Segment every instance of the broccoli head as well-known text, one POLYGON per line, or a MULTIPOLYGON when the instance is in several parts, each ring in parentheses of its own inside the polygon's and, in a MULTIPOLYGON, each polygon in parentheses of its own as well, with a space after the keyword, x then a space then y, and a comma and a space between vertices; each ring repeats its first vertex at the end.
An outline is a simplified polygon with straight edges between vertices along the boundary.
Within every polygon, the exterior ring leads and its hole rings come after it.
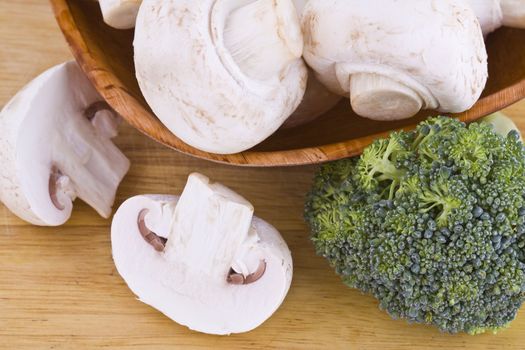
POLYGON ((525 297, 525 152, 517 131, 512 131, 506 136, 498 135, 489 124, 475 123, 468 126, 452 118, 436 117, 420 124, 415 131, 392 133, 388 139, 377 140, 365 150, 359 158, 347 159, 324 165, 317 174, 305 207, 305 216, 312 230, 312 239, 318 253, 326 258, 347 285, 373 295, 379 300, 380 306, 394 318, 402 318, 412 322, 431 324, 446 332, 467 332, 472 334, 498 330, 513 320, 525 297))

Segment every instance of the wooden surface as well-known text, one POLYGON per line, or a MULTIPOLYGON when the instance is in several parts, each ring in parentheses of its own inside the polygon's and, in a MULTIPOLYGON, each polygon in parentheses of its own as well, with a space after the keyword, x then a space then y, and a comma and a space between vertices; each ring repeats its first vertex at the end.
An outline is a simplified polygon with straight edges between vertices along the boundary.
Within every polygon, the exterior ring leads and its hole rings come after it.
MULTIPOLYGON (((153 114, 145 102, 135 79, 132 48, 133 30, 125 31, 113 29, 103 23, 97 3, 92 1, 72 0, 51 0, 59 23, 77 59, 97 89, 114 108, 134 127, 158 141, 181 152, 218 162, 247 166, 265 166, 311 164, 342 158, 358 154, 376 137, 383 136, 385 131, 401 127, 413 127, 415 122, 428 116, 429 112, 423 111, 418 117, 407 120, 387 123, 368 120, 357 116, 351 112, 348 100, 343 100, 338 106, 321 118, 310 124, 288 130, 280 130, 254 149, 234 155, 219 155, 203 152, 187 145, 168 131, 153 114)), ((487 49, 489 53, 489 80, 482 99, 469 111, 458 115, 465 121, 473 120, 507 106, 525 96, 525 30, 503 28, 490 35, 487 42, 487 49)))
MULTIPOLYGON (((295 273, 291 290, 283 305, 271 319, 251 333, 226 337, 208 336, 188 331, 135 299, 115 270, 111 257, 109 222, 98 217, 94 211, 81 202, 76 203, 73 216, 67 224, 58 228, 42 228, 30 226, 16 218, 0 205, 0 349, 19 349, 206 349, 339 349, 525 349, 525 317, 523 310, 511 328, 496 335, 467 336, 442 334, 433 328, 392 320, 378 308, 375 299, 344 287, 324 260, 315 256, 302 217, 303 197, 309 186, 315 167, 256 169, 230 167, 193 159, 156 144, 126 124, 117 142, 132 162, 131 170, 119 190, 116 206, 132 195, 147 193, 180 193, 189 172, 199 171, 231 187, 253 202, 258 215, 275 225, 282 233, 293 253, 295 273)), ((0 0, 0 107, 35 74, 72 57, 45 0, 0 0)), ((525 130, 525 101, 506 110, 525 130)))

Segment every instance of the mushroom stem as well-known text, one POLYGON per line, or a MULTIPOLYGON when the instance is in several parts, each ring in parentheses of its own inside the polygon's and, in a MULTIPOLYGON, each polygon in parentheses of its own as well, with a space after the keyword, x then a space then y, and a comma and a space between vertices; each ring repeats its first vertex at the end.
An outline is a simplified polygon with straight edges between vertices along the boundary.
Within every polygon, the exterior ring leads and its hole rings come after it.
POLYGON ((359 73, 351 76, 350 83, 350 96, 352 108, 356 114, 374 120, 396 120, 403 119, 416 115, 424 106, 424 101, 415 91, 404 85, 382 75, 370 73, 359 73))
POLYGON ((525 0, 501 0, 501 7, 503 15, 503 25, 511 27, 521 28, 525 28, 525 0))
MULTIPOLYGON (((166 258, 177 264, 181 264, 186 266, 197 274, 222 284, 231 275, 232 265, 236 260, 238 252, 246 251, 256 240, 250 240, 253 235, 250 231, 253 214, 253 206, 243 198, 222 185, 209 183, 209 179, 199 174, 191 174, 176 207, 164 253, 166 258)), ((244 284, 249 275, 256 274, 249 279, 254 281, 259 269, 255 265, 246 276, 234 272, 232 279, 238 284, 244 284)), ((249 255, 242 258, 249 261, 249 255)))
MULTIPOLYGON (((101 132, 99 128, 94 128, 88 119, 78 118, 70 118, 66 124, 62 125, 62 133, 66 136, 52 140, 54 153, 55 165, 50 178, 50 196, 55 196, 60 204, 54 203, 58 210, 67 205, 66 202, 68 198, 72 200, 77 196, 91 206, 102 216, 106 218, 110 216, 116 190, 120 182, 128 170, 130 165, 129 161, 112 142, 108 136, 108 132, 101 132), (52 185, 53 179, 56 183, 52 185)), ((99 118, 100 111, 95 118, 99 118)))
POLYGON ((118 134, 118 126, 120 122, 120 118, 118 114, 112 109, 106 101, 97 101, 88 107, 84 113, 87 119, 90 120, 95 129, 100 132, 100 134, 108 138, 115 138, 118 134))
POLYGON ((265 80, 283 71, 289 64, 302 56, 303 43, 298 16, 293 3, 289 0, 258 0, 233 10, 228 17, 224 32, 224 44, 243 73, 254 79, 265 80))

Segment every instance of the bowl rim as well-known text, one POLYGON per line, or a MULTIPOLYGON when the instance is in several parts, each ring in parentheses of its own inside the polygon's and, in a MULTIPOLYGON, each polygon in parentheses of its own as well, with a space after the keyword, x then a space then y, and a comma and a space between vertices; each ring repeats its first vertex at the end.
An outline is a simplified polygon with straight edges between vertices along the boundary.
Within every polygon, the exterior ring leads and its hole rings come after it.
MULTIPOLYGON (((188 145, 173 135, 164 127, 165 131, 173 136, 169 140, 153 133, 149 129, 147 124, 136 122, 134 118, 129 118, 129 113, 141 114, 146 113, 156 117, 148 111, 132 96, 123 87, 119 88, 116 84, 107 85, 101 82, 115 82, 119 80, 115 75, 94 58, 75 22, 67 0, 50 0, 56 20, 68 44, 75 59, 101 96, 131 125, 139 131, 160 144, 187 155, 213 162, 237 166, 254 167, 271 167, 309 165, 323 163, 360 155, 364 149, 377 138, 385 137, 393 131, 400 130, 411 130, 416 127, 417 123, 410 124, 402 127, 357 138, 339 142, 323 145, 279 151, 255 151, 249 150, 239 153, 226 155, 216 154, 201 151, 188 145)), ((479 99, 472 108, 462 113, 452 114, 446 114, 465 122, 471 122, 502 109, 525 98, 525 79, 522 80, 495 93, 479 99)))

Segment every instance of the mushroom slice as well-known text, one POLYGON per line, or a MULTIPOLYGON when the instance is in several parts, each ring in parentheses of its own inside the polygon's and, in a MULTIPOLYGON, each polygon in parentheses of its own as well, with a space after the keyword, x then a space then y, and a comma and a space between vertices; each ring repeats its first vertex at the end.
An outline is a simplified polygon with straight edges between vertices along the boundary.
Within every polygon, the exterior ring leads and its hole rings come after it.
POLYGON ((223 154, 236 153, 250 148, 261 142, 277 130, 299 105, 304 94, 307 80, 307 70, 301 58, 303 43, 297 12, 291 0, 182 0, 176 1, 150 0, 142 4, 138 15, 134 41, 136 74, 142 93, 155 114, 173 133, 189 145, 204 151, 223 154))
POLYGON ((135 25, 136 19, 142 0, 99 0, 101 10, 103 17, 105 23, 117 29, 132 29, 135 25))
POLYGON ((222 185, 210 183, 208 178, 199 174, 191 174, 180 198, 152 196, 137 196, 126 201, 118 210, 114 217, 111 230, 113 256, 117 269, 128 285, 141 301, 157 309, 176 322, 196 331, 220 335, 250 331, 260 325, 274 313, 283 301, 289 289, 292 277, 292 264, 291 255, 286 244, 274 227, 253 216, 253 206, 243 198, 222 185))
POLYGON ((307 62, 316 72, 319 80, 335 93, 350 96, 352 107, 357 114, 371 119, 382 120, 404 119, 412 116, 422 109, 437 109, 443 112, 461 112, 471 107, 480 97, 488 76, 487 55, 479 23, 473 11, 465 2, 454 0, 413 0, 399 1, 371 0, 367 1, 353 0, 311 0, 305 5, 302 21, 305 44, 304 56, 307 62))
POLYGON ((73 201, 77 196, 93 207, 102 217, 109 218, 117 187, 129 168, 129 161, 110 139, 115 135, 118 117, 103 101, 75 62, 68 62, 49 69, 27 85, 10 101, 0 113, 0 161, 2 165, 0 172, 0 199, 10 210, 21 218, 33 224, 53 226, 63 224, 71 215, 73 201))

